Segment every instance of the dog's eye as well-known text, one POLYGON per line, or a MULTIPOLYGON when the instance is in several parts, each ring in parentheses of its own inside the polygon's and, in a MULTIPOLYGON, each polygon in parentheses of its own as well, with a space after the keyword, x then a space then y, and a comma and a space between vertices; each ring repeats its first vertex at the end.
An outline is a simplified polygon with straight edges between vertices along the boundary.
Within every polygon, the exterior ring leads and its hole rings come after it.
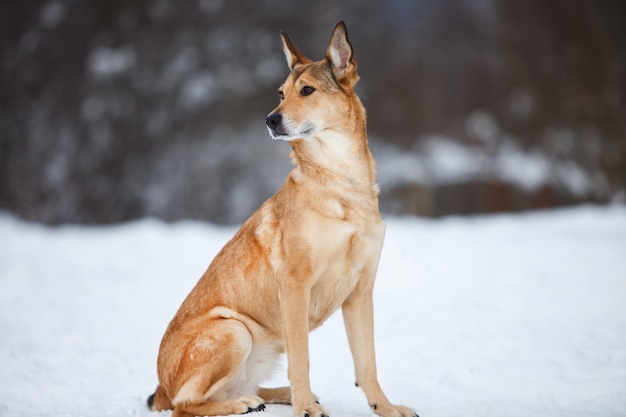
POLYGON ((280 91, 278 92, 280 100, 284 100, 284 95, 283 91, 280 91))
POLYGON ((301 90, 300 92, 301 96, 307 96, 311 94, 315 91, 316 91, 314 87, 308 86, 304 86, 301 90))

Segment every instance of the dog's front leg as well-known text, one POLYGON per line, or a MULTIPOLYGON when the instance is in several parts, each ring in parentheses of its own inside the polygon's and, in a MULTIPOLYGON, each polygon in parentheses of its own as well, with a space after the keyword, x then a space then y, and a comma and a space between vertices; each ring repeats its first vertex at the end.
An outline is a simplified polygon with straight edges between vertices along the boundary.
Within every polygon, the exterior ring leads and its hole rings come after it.
POLYGON ((297 282, 288 282, 280 286, 280 301, 283 337, 287 353, 288 365, 288 375, 291 385, 292 403, 295 417, 327 417, 327 412, 316 401, 310 387, 309 370, 309 352, 308 343, 309 321, 309 305, 311 289, 308 285, 297 282))
POLYGON ((342 312, 355 367, 356 379, 356 384, 362 388, 366 396, 371 409, 377 414, 384 417, 418 417, 414 410, 404 406, 392 405, 383 392, 378 382, 375 355, 373 329, 373 296, 371 284, 364 288, 357 288, 345 302, 342 306, 342 312))

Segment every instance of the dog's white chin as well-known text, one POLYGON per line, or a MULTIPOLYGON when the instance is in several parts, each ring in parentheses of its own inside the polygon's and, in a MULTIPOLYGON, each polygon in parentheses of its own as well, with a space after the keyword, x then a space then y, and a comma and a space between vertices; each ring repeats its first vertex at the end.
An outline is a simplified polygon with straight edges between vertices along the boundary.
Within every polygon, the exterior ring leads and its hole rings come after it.
POLYGON ((301 137, 284 135, 275 135, 269 128, 269 134, 272 140, 289 141, 295 140, 298 139, 302 139, 301 137))
POLYGON ((306 129, 302 132, 295 134, 290 134, 278 135, 273 132, 268 126, 268 132, 272 140, 290 141, 295 140, 302 139, 306 139, 310 137, 314 131, 314 126, 311 125, 306 129))

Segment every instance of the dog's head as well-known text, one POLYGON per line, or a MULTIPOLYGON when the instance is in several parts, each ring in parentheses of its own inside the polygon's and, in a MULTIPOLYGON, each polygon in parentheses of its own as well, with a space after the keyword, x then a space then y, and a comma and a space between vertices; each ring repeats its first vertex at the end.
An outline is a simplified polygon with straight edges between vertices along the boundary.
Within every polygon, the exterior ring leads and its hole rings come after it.
POLYGON ((325 131, 345 128, 345 121, 350 119, 347 113, 354 110, 353 89, 358 79, 356 61, 348 38, 346 26, 343 22, 339 22, 333 32, 324 59, 314 62, 302 55, 285 33, 281 32, 284 52, 291 72, 283 85, 279 88, 280 104, 265 119, 270 135, 273 139, 286 140, 305 139, 319 135, 325 131))

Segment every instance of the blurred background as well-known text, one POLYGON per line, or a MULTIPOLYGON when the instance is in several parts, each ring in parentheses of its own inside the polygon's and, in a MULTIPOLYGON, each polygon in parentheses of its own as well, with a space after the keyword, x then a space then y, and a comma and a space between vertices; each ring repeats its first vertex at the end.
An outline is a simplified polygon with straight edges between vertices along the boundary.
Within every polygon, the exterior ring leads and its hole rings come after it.
POLYGON ((285 30, 304 53, 314 59, 323 57, 333 26, 345 19, 362 76, 358 91, 368 111, 370 143, 378 165, 382 209, 386 214, 430 216, 527 210, 587 202, 607 203, 626 199, 626 2, 622 0, 408 0, 368 1, 119 0, 5 0, 0 3, 1 64, 0 95, 0 207, 26 219, 48 223, 108 224, 148 216, 170 220, 193 218, 230 224, 242 222, 258 205, 278 189, 290 169, 288 144, 269 140, 263 119, 278 103, 277 88, 288 75, 278 31, 285 30))

